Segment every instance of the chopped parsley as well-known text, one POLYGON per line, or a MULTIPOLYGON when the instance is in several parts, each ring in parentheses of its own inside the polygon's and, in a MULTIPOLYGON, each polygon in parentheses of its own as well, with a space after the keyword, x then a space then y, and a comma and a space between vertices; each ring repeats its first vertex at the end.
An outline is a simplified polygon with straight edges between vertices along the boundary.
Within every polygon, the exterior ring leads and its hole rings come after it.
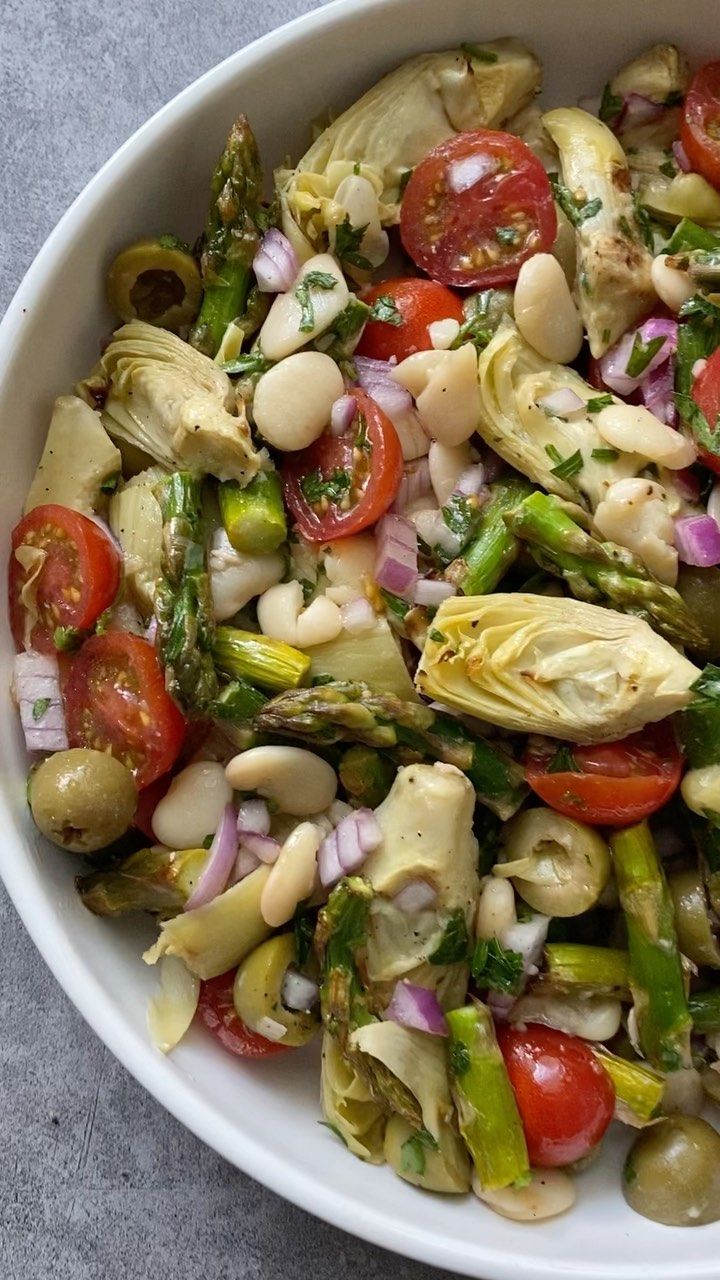
POLYGON ((587 220, 595 216, 602 209, 602 200, 598 197, 591 200, 584 199, 572 191, 560 181, 558 173, 554 172, 548 174, 555 199, 573 226, 577 227, 587 220))
POLYGON ((581 289, 586 296, 591 296, 592 288, 586 271, 582 269, 579 279, 581 289))
POLYGON ((301 318, 299 329, 301 333, 312 332, 315 324, 314 310, 310 292, 312 288, 329 291, 335 288, 338 282, 335 276, 325 272, 310 271, 295 288, 295 295, 301 307, 301 318))
POLYGON ((600 447, 592 450, 591 457, 596 461, 610 463, 615 461, 619 458, 619 453, 616 449, 609 447, 600 447))
POLYGON ((650 217, 648 212, 641 202, 640 191, 635 191, 632 196, 635 216, 641 238, 646 247, 653 253, 654 248, 654 237, 650 217))
POLYGON ((76 648, 80 638, 80 632, 74 628, 69 626, 59 626, 55 628, 53 635, 53 642, 56 649, 63 652, 68 652, 76 648))
POLYGON ((411 168, 403 171, 400 177, 398 186, 399 190, 399 195, 402 196, 412 175, 414 170, 411 168))
POLYGON ((161 248, 168 250, 175 250, 189 253, 190 249, 188 244, 173 234, 164 234, 158 238, 158 243, 161 248))
POLYGON ((468 57, 487 64, 493 64, 498 62, 499 55, 494 51, 486 49, 476 44, 470 43, 462 43, 460 47, 463 53, 468 57))
POLYGON ((438 1144, 429 1131, 423 1128, 416 1132, 401 1145, 401 1170, 406 1173, 421 1176, 425 1173, 426 1161, 426 1150, 438 1151, 438 1144))
POLYGON ((610 393, 605 393, 592 398, 586 402, 586 410, 590 413, 595 413, 599 412, 604 408, 614 404, 613 397, 610 393))
POLYGON ((358 413, 358 428, 354 443, 355 447, 360 450, 368 452, 372 450, 372 444, 368 437, 368 431, 367 420, 363 413, 358 413))
POLYGON ((449 1050, 449 1063, 452 1074, 456 1077, 460 1077, 468 1072, 471 1065, 471 1059, 469 1050, 465 1044, 458 1040, 454 1040, 450 1045, 449 1050))
POLYGON ((434 642, 442 645, 445 641, 445 637, 443 633, 436 629, 429 630, 429 638, 434 642))
POLYGON ((271 367, 271 363, 264 357, 260 351, 255 351, 239 355, 234 359, 221 364, 221 369, 230 376, 258 377, 266 372, 271 367))
POLYGON ((497 227, 495 233, 496 237, 499 242, 507 245, 511 245, 515 244, 518 238, 518 233, 516 229, 511 226, 497 227))
POLYGON ((546 767, 546 773, 552 773, 579 772, 579 768, 571 749, 567 746, 561 746, 551 758, 546 767))
POLYGON ((625 369, 629 377, 640 377, 644 372, 653 358, 660 350, 666 340, 662 335, 652 339, 648 343, 644 343, 638 329, 635 336, 631 352, 625 369))
POLYGON ((522 953, 504 947, 497 938, 477 940, 471 963, 473 979, 480 988, 485 988, 511 995, 518 995, 522 987, 524 974, 522 953))
POLYGON ((690 426, 695 440, 717 457, 718 445, 715 436, 717 422, 709 422, 692 397, 692 389, 694 381, 693 369, 697 360, 709 357, 720 345, 720 309, 707 298, 697 294, 682 306, 679 315, 683 322, 678 327, 678 336, 676 378, 676 402, 681 415, 690 426))
POLYGON ((204 837, 201 843, 201 847, 204 849, 209 850, 212 845, 214 837, 212 832, 204 837))
POLYGON ((100 489, 103 494, 111 495, 116 492, 122 474, 118 472, 107 477, 100 485, 100 489))
POLYGON ((361 173, 361 165, 359 161, 355 161, 353 165, 353 174, 358 177, 361 173))
POLYGON ((634 239, 634 233, 627 219, 624 215, 620 215, 618 222, 618 230, 629 239, 634 239))
POLYGON ((378 297, 371 308, 369 318, 371 320, 389 324, 397 327, 401 326, 405 323, 401 314, 393 298, 390 295, 384 294, 378 297))
MULTIPOLYGON (((351 364, 350 358, 357 337, 370 315, 370 308, 357 297, 352 295, 346 306, 333 322, 331 328, 314 341, 315 347, 333 358, 342 367, 351 364)), ((357 376, 353 367, 347 370, 353 379, 357 376)))
POLYGON ((698 249, 712 250, 720 246, 720 238, 716 235, 687 218, 683 218, 676 227, 670 239, 665 246, 664 252, 672 255, 682 251, 698 249))
POLYGON ((464 913, 459 907, 450 916, 444 930, 443 935, 437 947, 428 958, 430 963, 436 965, 445 965, 465 961, 468 955, 470 941, 464 913))
POLYGON ((665 176, 672 180, 675 177, 677 170, 675 165, 671 159, 668 159, 659 165, 659 172, 665 176))
POLYGON ((360 253, 360 246, 369 224, 359 227, 353 226, 347 213, 343 221, 335 227, 335 237, 334 250, 337 257, 340 261, 364 271, 372 271, 372 265, 368 259, 360 253))
POLYGON ((44 717, 51 704, 51 699, 48 697, 43 697, 35 700, 32 707, 32 715, 33 721, 38 722, 44 717))
POLYGON ((617 118, 622 110, 624 104, 624 100, 622 96, 612 93, 609 82, 604 87, 598 113, 600 120, 607 124, 609 124, 617 118))
POLYGON ((568 457, 563 459, 556 447, 551 444, 545 446, 545 451, 555 465, 551 469, 551 474, 562 480, 569 480, 583 468, 583 458, 579 449, 568 457))
POLYGON ((301 492, 312 507, 325 499, 329 502, 336 503, 349 492, 351 485, 351 475, 345 470, 337 467, 331 475, 324 475, 319 466, 304 476, 300 482, 301 492))
MULTIPOLYGON (((454 493, 443 507, 441 512, 444 524, 455 536, 459 544, 460 551, 474 535, 478 528, 482 514, 478 501, 462 494, 454 493)), ((452 559, 453 554, 444 556, 447 560, 452 559)))

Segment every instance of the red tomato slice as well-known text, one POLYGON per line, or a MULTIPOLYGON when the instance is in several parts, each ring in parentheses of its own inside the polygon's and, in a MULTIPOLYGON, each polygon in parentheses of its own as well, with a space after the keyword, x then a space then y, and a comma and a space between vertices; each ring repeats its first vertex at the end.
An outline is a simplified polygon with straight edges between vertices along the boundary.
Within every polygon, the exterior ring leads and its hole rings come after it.
MULTIPOLYGON (((711 432, 715 433, 720 416, 720 347, 710 355, 703 369, 694 380, 691 395, 705 417, 711 432)), ((720 474, 720 457, 703 448, 699 448, 699 460, 716 474, 720 474)))
POLYGON ((523 1124, 531 1166, 554 1167, 568 1165, 586 1156, 598 1143, 606 1131, 614 1112, 615 1092, 609 1077, 585 1041, 551 1028, 529 1023, 524 1030, 507 1025, 498 1027, 497 1036, 523 1124))
POLYGON ((391 297, 403 321, 400 326, 381 321, 371 321, 366 325, 357 349, 359 355, 386 361, 394 358, 399 362, 418 351, 431 349, 432 345, 427 327, 435 321, 451 318, 462 324, 465 318, 460 298, 435 280, 408 277, 383 281, 362 298, 371 307, 381 297, 391 297))
POLYGON ((615 826, 632 824, 654 813, 668 801, 678 787, 682 772, 682 761, 670 722, 652 725, 620 742, 568 748, 578 770, 552 771, 553 758, 557 759, 557 744, 548 744, 546 749, 529 756, 526 761, 526 779, 537 795, 556 811, 591 825, 615 826))
POLYGON ((694 76, 684 102, 681 125, 681 141, 692 167, 714 186, 720 189, 720 62, 713 62, 701 67, 694 76))
POLYGON ((521 139, 500 131, 481 130, 457 135, 433 149, 412 173, 402 200, 400 226, 402 244, 415 263, 435 280, 458 287, 486 287, 515 281, 522 263, 535 253, 551 249, 557 230, 557 217, 550 183, 542 164, 521 139), (471 182, 464 190, 453 191, 450 186, 471 182), (478 175, 473 182, 473 169, 478 175))
POLYGON ((88 517, 67 507, 55 504, 46 504, 35 508, 18 523, 12 534, 9 574, 9 601, 12 632, 17 648, 29 647, 43 653, 56 653, 54 635, 57 628, 68 628, 80 632, 89 630, 100 615, 114 600, 120 581, 120 557, 110 538, 88 517), (22 566, 15 553, 22 547, 36 548, 46 554, 35 584, 35 599, 39 618, 26 637, 26 631, 30 621, 20 596, 34 569, 22 566))
POLYGON ((285 500, 294 517, 301 534, 310 542, 322 542, 355 534, 372 525, 387 511, 396 496, 403 475, 403 457, 400 442, 392 422, 365 392, 355 388, 349 392, 356 401, 358 413, 349 432, 340 437, 322 436, 306 450, 288 456, 281 473, 285 500))
POLYGON ((163 672, 154 649, 146 640, 128 633, 110 631, 87 640, 71 663, 64 694, 68 732, 71 746, 82 746, 110 751, 132 771, 139 789, 146 787, 169 770, 177 758, 183 743, 185 724, 183 716, 165 689, 163 672))
POLYGON ((238 1056, 245 1058, 261 1058, 289 1050, 292 1046, 268 1040, 248 1028, 237 1015, 233 1000, 233 990, 235 970, 231 970, 217 977, 201 981, 197 1015, 202 1024, 218 1039, 225 1049, 238 1056))

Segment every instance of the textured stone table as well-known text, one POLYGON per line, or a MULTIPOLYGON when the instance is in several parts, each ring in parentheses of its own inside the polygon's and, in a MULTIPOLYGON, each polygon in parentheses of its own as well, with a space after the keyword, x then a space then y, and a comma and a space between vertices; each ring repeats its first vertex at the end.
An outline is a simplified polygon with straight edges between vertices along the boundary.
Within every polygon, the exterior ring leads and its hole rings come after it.
MULTIPOLYGON (((300 1280, 342 1280, 349 1277, 431 1280, 441 1274, 361 1243, 293 1208, 231 1167, 187 1132, 129 1077, 79 1017, 41 960, 0 888, 0 1277, 4 1280, 300 1280)), ((57 219, 102 163, 155 110, 227 54, 289 18, 316 7, 315 0, 125 0, 119 5, 89 0, 4 0, 0 25, 0 312, 57 219)))

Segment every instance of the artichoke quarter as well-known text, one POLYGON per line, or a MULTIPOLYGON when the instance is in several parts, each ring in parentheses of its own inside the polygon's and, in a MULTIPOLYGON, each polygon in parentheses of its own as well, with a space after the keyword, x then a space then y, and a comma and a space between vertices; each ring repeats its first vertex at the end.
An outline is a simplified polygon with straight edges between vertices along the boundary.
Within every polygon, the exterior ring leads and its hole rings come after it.
POLYGON ((698 678, 698 669, 641 619, 580 601, 517 593, 478 597, 454 597, 442 603, 432 623, 415 680, 421 693, 510 730, 547 735, 580 743, 617 740, 679 710, 689 701, 691 684, 698 678))

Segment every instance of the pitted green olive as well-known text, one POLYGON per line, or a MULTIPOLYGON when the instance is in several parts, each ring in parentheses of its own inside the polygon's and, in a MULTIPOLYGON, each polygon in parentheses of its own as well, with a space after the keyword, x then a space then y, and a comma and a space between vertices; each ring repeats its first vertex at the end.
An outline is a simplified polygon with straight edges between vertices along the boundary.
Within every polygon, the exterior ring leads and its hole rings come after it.
POLYGON ((107 846, 124 834, 132 821, 137 804, 137 792, 132 775, 120 761, 103 752, 82 748, 56 752, 43 761, 31 775, 28 791, 29 804, 37 826, 55 845, 74 852, 90 854, 107 846))
POLYGON ((710 1124, 696 1116, 675 1115, 664 1119, 639 1134, 626 1160, 623 1173, 623 1193, 630 1207, 650 1220, 671 1226, 698 1226, 717 1221, 720 1217, 720 1136, 710 1124))
POLYGON ((143 239, 132 244, 118 254, 108 272, 106 285, 109 304, 124 322, 139 319, 174 332, 191 323, 197 315, 202 295, 202 280, 196 261, 172 236, 158 239, 143 239))
POLYGON ((551 916, 568 917, 580 915, 596 904, 610 876, 611 860, 608 847, 596 830, 549 809, 540 807, 521 812, 505 828, 501 862, 494 867, 494 875, 511 878, 516 891, 525 902, 535 910, 551 916))
POLYGON ((286 1029, 285 1034, 277 1037, 282 1044, 296 1047, 307 1043, 320 1029, 319 1008, 309 1012, 299 1012, 287 1009, 282 1002, 282 987, 287 970, 296 963, 295 941, 292 933, 284 933, 270 938, 250 953, 238 969, 234 984, 233 998, 237 1015, 249 1029, 268 1038, 274 1038, 268 1034, 273 1023, 286 1029))
POLYGON ((706 893, 700 872, 696 869, 687 869, 676 872, 667 879, 673 901, 679 950, 696 965, 720 968, 720 948, 711 927, 706 893))

